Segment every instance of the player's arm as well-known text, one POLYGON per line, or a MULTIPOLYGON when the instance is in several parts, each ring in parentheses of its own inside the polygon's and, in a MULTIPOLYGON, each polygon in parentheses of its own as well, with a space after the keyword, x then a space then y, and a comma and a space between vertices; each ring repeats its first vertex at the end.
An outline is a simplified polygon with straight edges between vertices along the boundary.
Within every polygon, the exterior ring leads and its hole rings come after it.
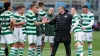
POLYGON ((74 21, 77 22, 73 25, 75 26, 72 26, 71 31, 71 33, 78 24, 79 24, 79 20, 74 21))
POLYGON ((47 23, 47 15, 45 11, 44 14, 39 13, 39 15, 43 15, 43 17, 41 17, 41 20, 43 21, 39 22, 35 22, 35 25, 39 25, 47 23))
POLYGON ((89 17, 91 18, 91 20, 90 24, 87 26, 83 26, 83 28, 85 28, 92 27, 94 23, 94 15, 93 15, 89 17))
POLYGON ((35 25, 39 25, 44 24, 47 22, 45 21, 41 22, 34 22, 35 25))
POLYGON ((11 17, 11 21, 15 27, 16 26, 17 26, 25 24, 25 22, 24 21, 20 22, 17 23, 14 17, 13 16, 12 14, 11 17))
POLYGON ((10 30, 14 30, 14 19, 12 17, 10 20, 10 30))
POLYGON ((14 26, 22 25, 26 23, 27 22, 18 22, 20 23, 14 22, 14 26))
POLYGON ((44 19, 43 17, 41 22, 34 22, 35 25, 39 25, 44 24, 48 21, 47 20, 44 16, 44 19))
POLYGON ((84 26, 85 28, 92 27, 94 23, 94 20, 91 20, 90 24, 88 26, 84 26))

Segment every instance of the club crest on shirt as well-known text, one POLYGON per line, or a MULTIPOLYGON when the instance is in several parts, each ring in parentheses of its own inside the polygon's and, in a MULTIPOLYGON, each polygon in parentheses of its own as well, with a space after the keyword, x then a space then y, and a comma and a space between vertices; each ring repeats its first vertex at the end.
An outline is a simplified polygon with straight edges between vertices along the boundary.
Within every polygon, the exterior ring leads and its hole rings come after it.
POLYGON ((59 18, 59 17, 58 16, 58 18, 59 18))
POLYGON ((67 18, 67 15, 65 15, 65 18, 67 18))

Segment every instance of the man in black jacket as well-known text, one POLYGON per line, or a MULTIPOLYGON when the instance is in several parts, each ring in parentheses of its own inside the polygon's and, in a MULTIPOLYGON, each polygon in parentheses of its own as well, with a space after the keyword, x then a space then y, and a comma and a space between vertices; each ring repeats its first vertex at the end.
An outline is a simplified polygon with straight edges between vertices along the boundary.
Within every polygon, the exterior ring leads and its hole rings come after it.
POLYGON ((64 43, 64 44, 66 51, 66 56, 71 56, 71 50, 70 46, 71 40, 71 33, 70 35, 71 24, 72 16, 69 12, 68 14, 68 10, 67 12, 63 6, 60 6, 58 9, 59 14, 55 16, 56 17, 52 20, 47 22, 52 25, 56 24, 55 25, 55 34, 54 43, 52 51, 51 56, 55 56, 57 50, 59 45, 59 43, 64 43))

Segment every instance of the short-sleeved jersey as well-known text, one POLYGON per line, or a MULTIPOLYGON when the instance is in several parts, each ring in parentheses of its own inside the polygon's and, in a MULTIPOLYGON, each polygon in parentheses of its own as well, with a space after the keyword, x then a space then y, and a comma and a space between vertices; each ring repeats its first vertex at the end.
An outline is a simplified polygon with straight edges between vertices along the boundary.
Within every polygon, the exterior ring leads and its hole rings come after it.
MULTIPOLYGON (((38 10, 38 15, 37 20, 38 22, 42 22, 42 17, 47 17, 47 15, 45 11, 41 9, 38 10)), ((39 36, 43 34, 45 30, 45 24, 40 24, 42 25, 37 26, 37 35, 39 36)))
POLYGON ((36 17, 36 15, 30 10, 29 9, 26 15, 26 21, 27 19, 26 26, 26 31, 27 35, 36 35, 36 25, 33 23, 37 22, 36 17))
POLYGON ((39 9, 38 12, 38 14, 40 18, 45 17, 47 16, 46 12, 43 10, 39 9))
POLYGON ((13 33, 10 29, 10 21, 12 20, 10 20, 13 14, 11 11, 7 11, 3 12, 0 16, 0 20, 1 30, 1 35, 13 34, 11 33, 13 33))
MULTIPOLYGON (((26 18, 24 14, 22 15, 18 14, 18 12, 16 12, 13 16, 13 17, 17 23, 22 22, 26 22, 26 18)), ((26 34, 26 24, 22 25, 22 30, 23 34, 26 34)))
POLYGON ((72 19, 72 28, 75 24, 77 19, 78 21, 79 19, 79 24, 75 27, 73 31, 76 32, 81 32, 82 31, 81 26, 81 22, 80 24, 81 20, 81 17, 79 15, 75 14, 72 19))
MULTIPOLYGON (((94 14, 90 12, 89 12, 86 14, 82 13, 81 16, 82 22, 82 26, 88 26, 91 22, 91 20, 94 20, 94 14)), ((91 27, 87 27, 87 28, 82 31, 84 32, 92 32, 92 25, 91 27)))

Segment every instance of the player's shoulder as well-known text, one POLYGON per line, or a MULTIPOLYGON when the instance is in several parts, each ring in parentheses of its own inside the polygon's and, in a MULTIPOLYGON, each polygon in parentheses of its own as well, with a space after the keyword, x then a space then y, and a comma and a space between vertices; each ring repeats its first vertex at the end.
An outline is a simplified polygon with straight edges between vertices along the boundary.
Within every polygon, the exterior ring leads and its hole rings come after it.
POLYGON ((95 15, 91 12, 87 13, 91 16, 93 16, 95 15))
POLYGON ((3 11, 5 12, 1 13, 1 16, 12 16, 13 14, 13 12, 9 11, 3 11))
POLYGON ((0 16, 3 16, 4 14, 4 12, 0 14, 0 16))
POLYGON ((39 14, 46 13, 44 10, 40 9, 38 9, 38 12, 39 14))
POLYGON ((81 19, 80 18, 82 17, 78 14, 76 14, 72 17, 75 18, 81 19))
POLYGON ((35 16, 35 14, 30 10, 29 9, 25 15, 28 16, 35 16))
POLYGON ((20 15, 16 12, 12 15, 17 16, 18 16, 20 15))
POLYGON ((5 11, 4 13, 11 15, 14 13, 10 11, 5 11))

